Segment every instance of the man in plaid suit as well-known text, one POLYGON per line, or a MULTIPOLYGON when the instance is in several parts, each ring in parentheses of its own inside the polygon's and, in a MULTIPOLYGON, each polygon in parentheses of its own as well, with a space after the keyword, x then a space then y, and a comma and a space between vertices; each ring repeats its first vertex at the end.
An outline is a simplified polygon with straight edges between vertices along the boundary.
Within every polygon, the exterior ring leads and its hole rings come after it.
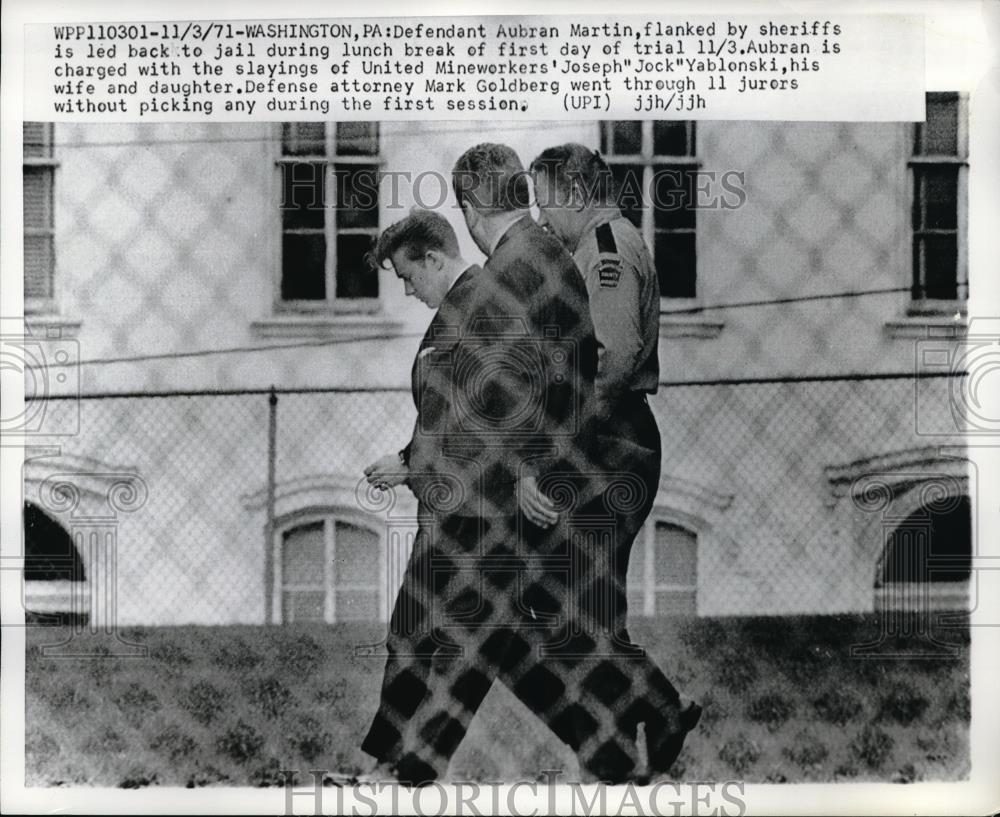
MULTIPOLYGON (((502 145, 479 145, 467 152, 455 166, 455 192, 475 242, 488 257, 484 270, 462 275, 443 302, 418 360, 428 375, 414 377, 419 420, 406 455, 409 483, 430 516, 422 527, 393 618, 399 625, 401 605, 421 613, 407 644, 422 643, 422 653, 403 673, 395 673, 391 646, 381 706, 364 748, 389 764, 403 781, 426 782, 442 774, 493 680, 499 677, 579 755, 582 768, 594 778, 622 782, 636 769, 635 725, 654 722, 666 740, 659 752, 676 756, 684 735, 676 691, 641 652, 622 649, 611 632, 601 632, 604 618, 590 597, 612 586, 614 541, 592 542, 593 519, 602 515, 613 540, 615 516, 602 509, 609 476, 595 469, 597 429, 592 408, 597 351, 584 282, 565 249, 529 217, 527 178, 514 152, 502 145)), ((396 480, 391 462, 371 468, 368 479, 378 484, 396 480)))

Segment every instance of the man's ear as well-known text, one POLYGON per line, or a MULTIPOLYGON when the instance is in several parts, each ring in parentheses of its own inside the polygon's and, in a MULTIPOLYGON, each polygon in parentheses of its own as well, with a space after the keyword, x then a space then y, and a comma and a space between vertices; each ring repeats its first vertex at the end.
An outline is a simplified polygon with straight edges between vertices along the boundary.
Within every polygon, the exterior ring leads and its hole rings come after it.
POLYGON ((442 269, 445 261, 444 256, 439 250, 430 249, 425 252, 425 263, 433 269, 437 271, 442 269))
POLYGON ((479 213, 473 205, 468 200, 464 200, 462 206, 463 214, 468 228, 471 230, 479 224, 481 217, 479 213))

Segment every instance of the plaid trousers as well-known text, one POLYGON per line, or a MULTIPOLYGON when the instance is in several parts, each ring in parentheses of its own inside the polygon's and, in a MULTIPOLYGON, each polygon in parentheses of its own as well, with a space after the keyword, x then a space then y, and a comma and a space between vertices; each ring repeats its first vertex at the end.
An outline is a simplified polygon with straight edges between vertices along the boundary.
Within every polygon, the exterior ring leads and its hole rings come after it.
POLYGON ((577 753, 581 766, 597 779, 613 782, 626 781, 638 765, 637 724, 645 723, 650 767, 665 772, 679 753, 685 733, 679 718, 679 694, 656 664, 628 638, 625 580, 631 546, 650 509, 655 492, 648 483, 659 476, 659 437, 653 418, 637 408, 626 419, 636 424, 629 437, 639 445, 617 456, 631 467, 620 479, 608 478, 606 490, 593 499, 563 507, 559 523, 545 532, 520 516, 426 518, 419 530, 390 621, 387 658, 379 707, 361 748, 381 761, 393 764, 401 780, 422 784, 442 776, 494 680, 500 680, 565 743, 577 753))

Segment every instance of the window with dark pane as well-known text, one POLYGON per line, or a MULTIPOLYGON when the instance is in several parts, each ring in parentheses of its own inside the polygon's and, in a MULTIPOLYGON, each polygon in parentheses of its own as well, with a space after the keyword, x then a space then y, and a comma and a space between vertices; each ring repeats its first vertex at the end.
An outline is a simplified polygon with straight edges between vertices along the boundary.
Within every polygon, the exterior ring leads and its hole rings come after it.
POLYGON ((695 228, 695 176, 691 168, 681 165, 660 165, 654 168, 651 187, 651 196, 654 207, 654 226, 656 230, 678 230, 695 228))
POLYGON ((927 93, 925 105, 926 111, 925 122, 916 124, 915 154, 930 156, 936 155, 947 156, 958 156, 959 96, 955 93, 927 93))
POLYGON ((660 283, 660 293, 662 298, 695 298, 697 289, 696 226, 696 129, 694 121, 626 121, 604 122, 600 128, 601 146, 614 175, 618 205, 622 212, 640 231, 653 257, 660 283))
POLYGON ((636 164, 623 164, 615 163, 610 165, 614 181, 616 201, 623 215, 631 221, 634 226, 641 230, 643 226, 644 198, 643 182, 644 176, 644 166, 636 164))
POLYGON ((85 568, 79 552, 70 535, 64 527, 33 503, 24 503, 23 512, 25 555, 23 579, 27 581, 68 581, 81 582, 86 580, 85 568))
POLYGON ((283 226, 285 230, 310 229, 323 231, 325 223, 326 181, 326 164, 321 162, 294 162, 281 164, 283 193, 281 205, 283 226))
POLYGON ((377 122, 341 122, 336 124, 336 138, 337 154, 343 156, 376 156, 379 152, 379 131, 377 122))
POLYGON ((26 299, 52 299, 54 295, 55 252, 54 243, 54 199, 55 165, 53 158, 53 123, 25 122, 23 126, 23 224, 24 246, 24 295, 26 299))
POLYGON ((654 242, 654 261, 657 271, 661 297, 670 298, 693 298, 697 296, 695 234, 694 230, 687 232, 678 232, 656 231, 654 242))
POLYGON ((925 122, 916 124, 914 141, 912 226, 913 232, 913 299, 954 300, 967 298, 966 285, 959 269, 959 222, 960 200, 964 196, 965 148, 960 136, 962 108, 958 93, 927 93, 925 122))
POLYGON ((287 232, 283 235, 282 246, 282 265, 281 296, 283 300, 323 301, 327 298, 325 273, 326 247, 326 236, 321 232, 316 233, 304 232, 287 232))
POLYGON ((971 506, 967 496, 933 501, 922 507, 903 520, 890 534, 887 540, 881 574, 876 585, 903 582, 967 582, 971 575, 971 506))
POLYGON ((696 264, 695 241, 696 220, 695 197, 695 175, 692 168, 682 165, 660 165, 655 168, 652 187, 654 207, 653 214, 654 241, 653 254, 659 280, 661 297, 674 298, 696 298, 696 264))
POLYGON ((612 126, 612 143, 609 152, 618 155, 637 155, 642 153, 642 121, 615 121, 612 126))
POLYGON ((322 122, 291 122, 282 124, 282 154, 288 156, 322 156, 326 154, 326 124, 322 122))
POLYGON ((379 125, 375 122, 349 122, 331 123, 283 123, 281 132, 282 238, 282 263, 281 300, 290 302, 331 304, 337 299, 374 299, 378 297, 378 276, 370 271, 364 260, 379 227, 379 125))
POLYGON ((52 143, 53 123, 23 122, 23 149, 25 158, 52 158, 52 143))
POLYGON ((338 264, 336 278, 336 297, 341 298, 378 298, 378 276, 372 272, 365 258, 374 246, 374 237, 369 233, 343 233, 338 234, 336 239, 338 264))
POLYGON ((379 182, 378 169, 375 165, 364 165, 351 164, 335 166, 335 176, 337 188, 336 207, 338 228, 368 228, 377 230, 379 217, 378 200, 378 186, 379 182))
POLYGON ((659 156, 694 156, 694 133, 695 123, 684 121, 654 121, 653 126, 653 154, 659 156))
POLYGON ((326 210, 325 206, 326 166, 323 162, 293 162, 280 165, 283 178, 282 215, 283 227, 281 296, 283 300, 320 301, 326 299, 326 210))
POLYGON ((957 236, 953 234, 915 236, 914 249, 916 264, 922 271, 918 297, 934 299, 954 300, 958 298, 958 288, 954 273, 957 263, 958 255, 957 236))

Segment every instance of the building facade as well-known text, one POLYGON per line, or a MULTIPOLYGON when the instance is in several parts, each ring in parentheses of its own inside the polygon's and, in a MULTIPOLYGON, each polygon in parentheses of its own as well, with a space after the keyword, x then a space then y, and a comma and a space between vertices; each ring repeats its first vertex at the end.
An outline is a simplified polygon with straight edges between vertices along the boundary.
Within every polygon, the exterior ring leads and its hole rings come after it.
POLYGON ((71 597, 95 599, 94 583, 111 581, 117 622, 151 624, 372 620, 386 617, 412 540, 415 508, 406 490, 380 497, 363 489, 362 467, 406 442, 412 429, 409 368, 431 312, 405 294, 391 271, 372 272, 363 261, 375 234, 417 205, 438 209, 455 224, 466 260, 480 262, 449 188, 451 164, 466 148, 482 140, 507 142, 527 163, 545 147, 574 140, 601 150, 620 179, 641 179, 636 197, 621 202, 653 251, 661 287, 660 390, 651 401, 663 436, 664 461, 656 507, 632 554, 629 589, 633 616, 826 613, 869 610, 915 598, 946 607, 967 604, 975 480, 961 447, 957 377, 911 377, 916 370, 948 375, 965 328, 968 175, 976 168, 968 148, 966 98, 958 94, 928 94, 927 124, 743 122, 453 122, 92 125, 28 123, 25 127, 25 318, 39 365, 39 451, 24 466, 28 512, 26 607, 39 612, 62 609, 71 597), (97 521, 114 534, 93 540, 97 521))

